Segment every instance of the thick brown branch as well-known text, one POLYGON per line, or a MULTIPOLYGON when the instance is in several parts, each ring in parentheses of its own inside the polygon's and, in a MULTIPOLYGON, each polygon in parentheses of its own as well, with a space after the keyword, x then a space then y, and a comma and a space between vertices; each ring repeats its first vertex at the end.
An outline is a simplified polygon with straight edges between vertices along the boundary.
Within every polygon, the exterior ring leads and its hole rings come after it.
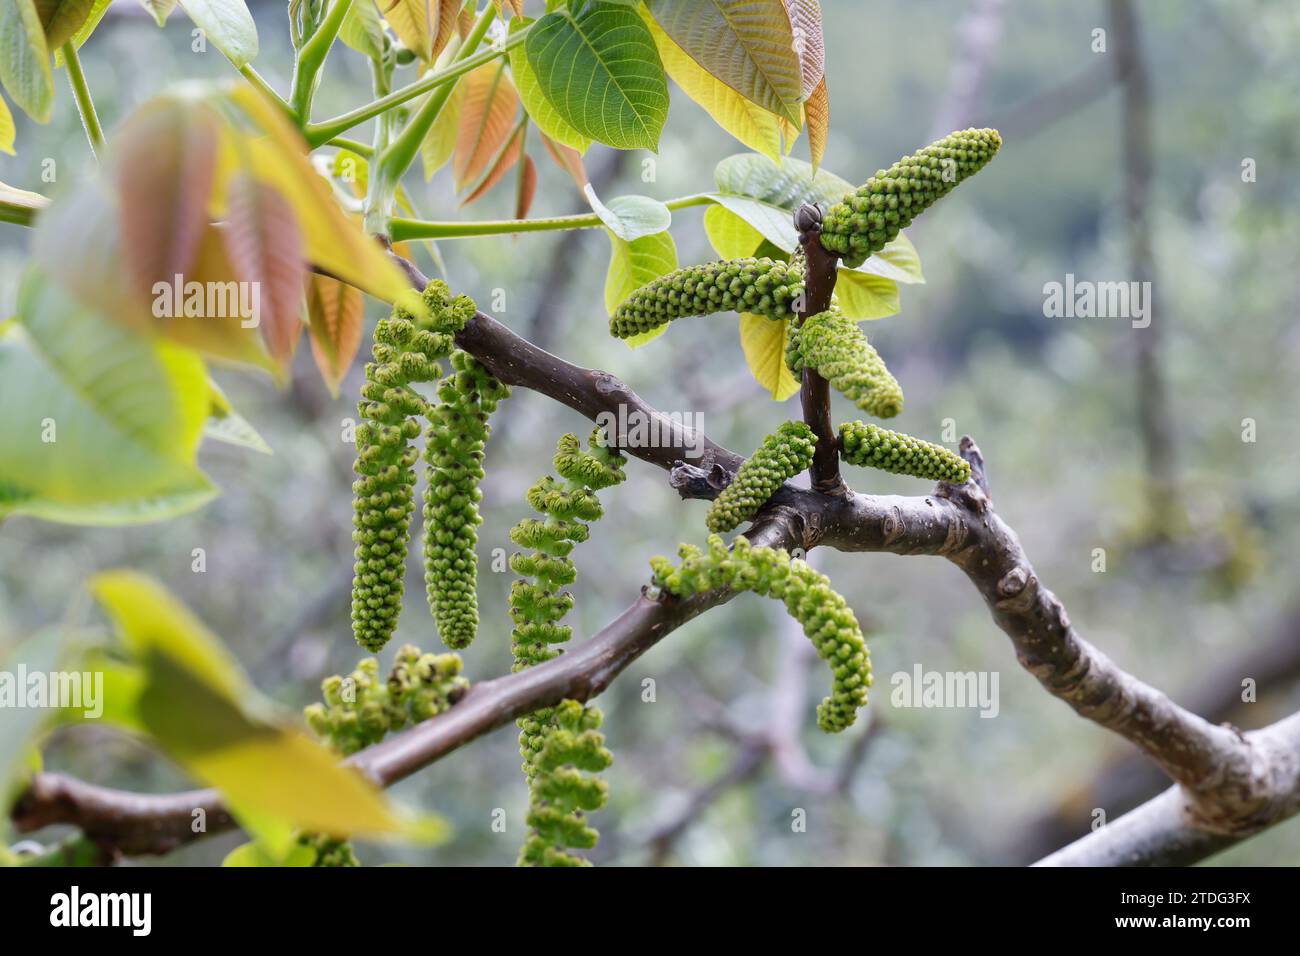
MULTIPOLYGON (((1019 661, 1049 691, 1084 717, 1116 733, 1137 746, 1176 782, 1183 784, 1203 830, 1226 833, 1246 832, 1275 819, 1276 792, 1272 781, 1260 777, 1257 756, 1249 742, 1232 729, 1210 723, 1178 706, 1161 692, 1125 672, 1078 634, 1059 599, 1040 583, 1015 533, 994 513, 985 494, 973 482, 959 488, 941 485, 938 494, 924 498, 881 498, 856 495, 828 504, 822 542, 845 551, 880 551, 943 556, 962 569, 986 601, 994 619, 1011 640, 1019 661)), ((966 440, 962 445, 969 453, 975 446, 966 440)))
MULTIPOLYGON (((1225 833, 1202 826, 1202 807, 1194 803, 1183 788, 1173 787, 1125 815, 1041 860, 1038 866, 1156 866, 1187 865, 1198 862, 1256 833, 1257 828, 1225 833)), ((1300 713, 1263 729, 1243 735, 1253 766, 1253 775, 1272 791, 1271 822, 1278 822, 1300 812, 1300 713)))
POLYGON ((618 378, 604 371, 581 368, 531 344, 485 313, 480 312, 457 337, 457 345, 477 358, 504 384, 529 388, 549 396, 601 425, 612 424, 616 432, 620 425, 636 424, 638 415, 658 430, 659 439, 649 446, 626 442, 626 436, 609 435, 628 454, 668 470, 679 460, 708 467, 717 464, 733 473, 744 459, 653 408, 618 378))

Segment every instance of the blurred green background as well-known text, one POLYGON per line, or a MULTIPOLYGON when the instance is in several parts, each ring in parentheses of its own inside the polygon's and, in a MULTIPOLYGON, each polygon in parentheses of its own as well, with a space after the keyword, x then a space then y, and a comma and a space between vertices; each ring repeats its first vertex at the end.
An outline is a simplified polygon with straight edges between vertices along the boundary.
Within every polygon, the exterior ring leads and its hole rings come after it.
MULTIPOLYGON (((1139 4, 1142 64, 1150 82, 1154 172, 1144 211, 1152 231, 1156 381, 1168 404, 1156 422, 1174 482, 1154 520, 1136 359, 1142 333, 1123 320, 1044 318, 1043 284, 1075 276, 1112 282, 1136 277, 1123 201, 1126 178, 1114 31, 1105 53, 1093 52, 1093 30, 1111 27, 1109 3, 929 0, 825 1, 831 121, 826 167, 855 183, 953 126, 999 126, 1006 141, 999 159, 911 230, 929 282, 902 288, 902 313, 867 327, 909 397, 897 427, 930 439, 972 434, 986 454, 997 510, 1019 533, 1042 581, 1060 596, 1083 635, 1135 674, 1212 718, 1256 728, 1300 708, 1300 597, 1296 591, 1300 429, 1293 375, 1300 357, 1296 250, 1300 247, 1300 6, 1261 0, 1146 0, 1139 4), (1258 702, 1233 707, 1245 677, 1258 681, 1258 702), (1243 419, 1255 421, 1257 441, 1242 441, 1243 419), (1242 182, 1244 159, 1254 159, 1257 181, 1242 182)), ((608 864, 1011 864, 1029 862, 1088 829, 1099 806, 1112 818, 1162 785, 1125 744, 1049 697, 1024 670, 961 572, 940 559, 816 552, 813 556, 869 627, 878 686, 863 725, 840 738, 820 737, 811 716, 827 679, 775 605, 747 595, 678 631, 633 665, 600 701, 615 762, 595 861, 608 864), (999 672, 999 713, 891 707, 890 675, 924 670, 999 672), (775 752, 734 738, 773 727, 781 744, 775 752)), ((242 371, 217 370, 218 381, 276 451, 269 457, 209 443, 200 461, 225 492, 213 505, 175 522, 124 529, 75 528, 13 517, 0 530, 0 649, 63 617, 95 570, 128 565, 160 578, 230 644, 260 687, 293 711, 316 698, 321 677, 350 670, 359 656, 348 626, 352 448, 341 439, 361 377, 355 368, 339 399, 331 399, 302 348, 289 389, 242 371), (191 572, 192 548, 206 549, 207 572, 191 572)), ((778 408, 747 373, 732 316, 690 321, 638 352, 606 336, 602 293, 609 243, 595 231, 442 243, 450 284, 487 306, 499 289, 502 321, 570 360, 614 372, 661 410, 701 412, 710 437, 743 454, 798 407, 796 398, 778 408)), ((364 863, 512 864, 522 837, 525 794, 513 730, 501 729, 397 787, 399 798, 449 816, 457 836, 437 849, 361 844, 364 863), (506 810, 507 833, 491 830, 496 807, 506 810)), ((490 447, 480 545, 482 630, 465 663, 474 680, 509 670, 508 571, 498 572, 528 486, 548 470, 555 437, 590 426, 543 397, 519 391, 502 409, 490 447)), ((589 635, 630 602, 648 578, 647 558, 703 538, 704 502, 680 503, 660 470, 633 461, 627 484, 603 493, 608 515, 577 553, 575 641, 589 635)), ((219 52, 191 53, 189 21, 178 12, 161 32, 131 4, 119 4, 81 54, 102 118, 110 128, 153 93, 184 78, 229 75, 219 52)), ((593 148, 586 161, 602 196, 642 192, 662 199, 712 188, 713 164, 742 149, 677 90, 659 156, 593 148)), ((160 791, 186 783, 162 757, 112 731, 81 727, 55 736, 46 764, 106 785, 160 791)), ((56 118, 44 128, 19 118, 19 158, 0 156, 0 182, 50 192, 88 170, 89 154, 61 73, 56 118), (42 159, 56 160, 57 184, 41 181, 42 159)), ((336 47, 315 113, 330 116, 369 98, 368 70, 358 54, 336 47)), ((284 3, 251 3, 262 35, 258 68, 279 90, 287 89, 289 56, 284 3)), ((1300 862, 1300 819, 1217 857, 1215 864, 1300 862)), ((438 649, 415 560, 397 643, 438 649)), ((576 212, 583 203, 564 174, 543 158, 535 216, 576 212)), ((0 282, 8 315, 30 236, 17 226, 0 226, 0 282)), ((697 209, 682 210, 672 225, 683 264, 711 258, 697 209)), ((433 219, 461 216, 446 172, 413 195, 433 219)), ((855 470, 848 478, 858 491, 925 494, 918 482, 855 470)), ((240 840, 231 834, 176 852, 163 863, 215 863, 240 840)), ((476 219, 509 216, 513 190, 504 189, 463 213, 476 219)), ((859 416, 837 397, 837 421, 859 416)))

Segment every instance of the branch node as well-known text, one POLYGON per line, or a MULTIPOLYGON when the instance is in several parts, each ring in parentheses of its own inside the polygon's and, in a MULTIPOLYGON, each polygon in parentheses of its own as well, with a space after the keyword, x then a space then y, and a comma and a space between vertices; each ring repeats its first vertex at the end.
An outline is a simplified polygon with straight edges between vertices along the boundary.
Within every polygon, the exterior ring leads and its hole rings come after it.
POLYGON ((670 486, 677 490, 682 499, 698 499, 711 500, 716 498, 722 490, 730 484, 735 476, 719 464, 714 463, 707 469, 679 460, 674 463, 669 475, 670 486))

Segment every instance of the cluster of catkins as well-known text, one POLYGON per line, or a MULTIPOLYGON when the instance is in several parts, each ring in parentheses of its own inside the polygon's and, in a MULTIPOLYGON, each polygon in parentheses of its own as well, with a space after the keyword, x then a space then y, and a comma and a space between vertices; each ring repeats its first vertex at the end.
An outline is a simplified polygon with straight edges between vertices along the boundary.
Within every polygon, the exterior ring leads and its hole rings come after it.
POLYGON ((731 482, 712 503, 706 516, 706 524, 711 532, 726 532, 751 519, 785 481, 807 469, 812 464, 816 436, 806 423, 790 421, 782 424, 774 434, 767 436, 759 449, 741 465, 731 482))
MULTIPOLYGON (((418 317, 400 308, 379 323, 358 409, 352 619, 356 640, 376 652, 391 639, 400 610, 419 455, 413 445, 427 419, 424 558, 429 603, 444 641, 453 648, 468 646, 477 630, 476 561, 479 492, 489 415, 509 391, 468 354, 455 350, 455 337, 475 315, 474 303, 435 280, 423 292, 426 314, 418 317), (453 367, 431 402, 412 386, 439 380, 446 357, 453 367)), ((575 600, 565 589, 577 576, 570 554, 603 512, 596 492, 623 481, 624 457, 606 445, 598 428, 585 450, 574 434, 561 437, 553 463, 560 478, 546 476, 529 490, 528 502, 542 517, 524 519, 510 533, 522 550, 509 560, 518 575, 509 598, 515 671, 552 659, 572 633, 561 621, 575 600)), ((861 629, 849 606, 823 575, 781 550, 755 546, 741 536, 730 549, 715 532, 704 550, 683 544, 680 565, 661 557, 651 560, 655 584, 680 599, 718 588, 750 591, 782 601, 832 670, 832 691, 818 708, 818 726, 831 733, 851 726, 871 684, 870 660, 861 629)), ((529 831, 518 861, 523 865, 580 865, 599 836, 585 817, 605 804, 608 786, 596 776, 612 762, 600 731, 601 711, 573 699, 520 719, 520 749, 530 790, 529 831)), ((1002 144, 994 129, 952 133, 873 177, 824 213, 820 244, 853 268, 881 250, 921 212, 987 164, 1002 144)), ((447 710, 468 688, 458 656, 425 654, 410 645, 399 649, 392 673, 381 681, 377 659, 365 658, 349 678, 331 677, 322 684, 325 702, 306 708, 307 723, 341 754, 355 753, 393 731, 447 710)), ((683 268, 645 284, 615 310, 609 329, 618 338, 632 338, 684 316, 733 311, 796 321, 804 311, 805 263, 798 252, 790 260, 746 258, 683 268)), ((858 326, 833 308, 791 324, 786 360, 793 372, 815 371, 868 415, 889 419, 902 409, 902 390, 858 326)), ((806 423, 788 422, 767 438, 708 509, 707 524, 711 532, 729 531, 753 517, 784 482, 811 466, 816 437, 806 423)), ((967 462, 940 446, 858 421, 840 426, 839 451, 846 462, 934 480, 965 482, 971 475, 967 462)), ((317 865, 356 865, 347 841, 306 833, 299 839, 316 850, 317 865)))
MULTIPOLYGON (((303 710, 309 727, 334 751, 345 757, 381 741, 387 734, 421 722, 446 711, 466 693, 470 684, 463 675, 460 655, 423 653, 414 645, 404 645, 398 650, 387 680, 381 679, 377 658, 364 658, 347 678, 336 675, 326 678, 321 685, 324 703, 313 703, 303 710)), ((349 840, 326 834, 306 832, 300 834, 297 842, 315 851, 314 867, 351 867, 360 865, 349 840)))
MULTIPOLYGON (((625 457, 606 445, 599 429, 594 430, 585 451, 576 436, 568 433, 559 439, 553 464, 562 481, 547 475, 529 490, 528 501, 545 519, 524 519, 510 531, 513 542, 531 551, 513 554, 509 565, 522 578, 514 582, 510 596, 515 671, 555 658, 561 651, 551 646, 569 640, 572 630, 559 622, 574 604, 572 593, 562 590, 576 579, 576 570, 569 556, 574 546, 588 538, 588 522, 598 520, 604 512, 596 492, 624 481, 625 457)), ((585 858, 572 851, 593 848, 599 834, 587 824, 585 815, 604 806, 608 785, 591 775, 608 768, 612 758, 598 729, 603 718, 600 709, 567 699, 554 708, 545 708, 518 720, 523 768, 529 784, 528 834, 519 858, 520 865, 566 866, 587 864, 585 858)))
POLYGON ((468 691, 469 683, 463 675, 460 655, 424 653, 411 644, 398 649, 392 670, 386 679, 381 678, 377 658, 364 658, 347 678, 336 675, 325 679, 321 684, 324 703, 310 704, 304 711, 308 726, 341 755, 350 755, 383 739, 386 734, 423 721, 447 710, 468 691))
POLYGON ((820 243, 828 250, 839 255, 849 267, 856 267, 881 250, 922 212, 966 179, 978 172, 996 155, 1001 145, 1000 133, 992 129, 969 129, 955 132, 898 161, 888 170, 880 170, 856 191, 832 206, 823 218, 820 243))
POLYGON ((858 709, 866 704, 872 677, 869 655, 859 623, 844 598, 832 589, 827 577, 785 551, 751 545, 745 537, 738 537, 730 550, 719 535, 709 535, 706 552, 686 543, 679 548, 680 566, 663 556, 651 559, 655 584, 680 599, 719 588, 747 591, 782 601, 790 615, 797 620, 823 660, 827 662, 832 672, 832 691, 818 707, 818 725, 824 732, 840 732, 853 724, 858 709))
MULTIPOLYGON (((900 414, 904 402, 901 388, 861 329, 836 307, 802 319, 806 267, 798 252, 789 263, 767 258, 745 258, 683 268, 653 280, 631 294, 612 314, 611 334, 626 339, 659 327, 679 317, 738 310, 790 322, 785 361, 794 374, 814 371, 868 415, 886 419, 900 414)), ((821 246, 855 268, 883 249, 914 218, 965 179, 980 171, 998 151, 1002 141, 996 129, 969 130, 955 132, 892 165, 826 211, 819 225, 821 246)), ((710 531, 726 531, 751 518, 785 480, 807 467, 799 437, 784 429, 769 437, 712 506, 706 519, 710 531)), ((841 454, 851 463, 924 478, 964 482, 970 468, 956 456, 936 445, 856 421, 841 428, 841 454)))
POLYGON ((373 361, 367 364, 358 410, 356 480, 354 484, 354 539, 356 547, 352 601, 353 632, 360 646, 376 652, 391 639, 401 608, 418 454, 412 443, 422 432, 421 418, 430 420, 431 432, 426 454, 430 486, 426 498, 425 565, 430 604, 447 644, 462 648, 472 641, 477 623, 477 604, 474 586, 478 489, 488 414, 508 392, 466 353, 455 353, 454 336, 475 316, 475 304, 465 296, 452 297, 445 283, 435 280, 422 293, 428 315, 417 317, 400 307, 376 326, 373 361), (451 356, 454 372, 439 388, 439 405, 426 400, 411 386, 438 380, 443 371, 439 360, 451 356))

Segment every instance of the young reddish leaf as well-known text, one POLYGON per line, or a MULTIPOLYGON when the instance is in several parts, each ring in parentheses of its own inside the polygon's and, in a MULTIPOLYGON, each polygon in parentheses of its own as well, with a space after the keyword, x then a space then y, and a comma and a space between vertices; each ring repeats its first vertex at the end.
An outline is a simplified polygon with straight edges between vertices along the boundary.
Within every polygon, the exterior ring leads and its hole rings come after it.
POLYGON ((829 113, 830 105, 825 75, 804 104, 806 123, 811 159, 814 170, 820 166, 826 147, 829 129, 829 113))
POLYGON ((803 96, 807 98, 812 96, 825 74, 825 46, 822 23, 822 13, 819 0, 783 0, 791 25, 794 41, 794 49, 800 60, 803 96))
MULTIPOLYGON (((407 279, 378 245, 351 221, 340 207, 327 180, 317 173, 307 156, 307 145, 285 115, 267 98, 250 85, 236 87, 228 99, 268 135, 260 138, 244 138, 230 154, 243 154, 248 158, 241 164, 232 156, 231 167, 244 166, 249 172, 281 193, 295 209, 309 260, 318 267, 372 295, 390 302, 398 302, 416 314, 425 314, 426 307, 407 279)), ((213 208, 220 215, 222 195, 214 197, 213 208)))
POLYGON ((462 202, 462 206, 470 204, 483 196, 495 186, 518 161, 523 148, 526 126, 520 123, 514 133, 498 153, 495 160, 489 170, 478 184, 462 202))
POLYGON ((536 191, 538 179, 536 166, 531 156, 525 155, 520 166, 516 198, 515 219, 522 219, 526 218, 530 210, 536 191))
POLYGON ((41 213, 33 243, 34 258, 46 272, 82 304, 136 332, 166 338, 209 355, 273 371, 274 365, 256 329, 245 326, 245 316, 251 315, 251 302, 246 293, 243 300, 218 227, 205 222, 192 260, 178 285, 173 277, 143 295, 136 290, 126 265, 116 203, 96 179, 87 179, 41 213))
POLYGON ((496 64, 487 64, 468 74, 462 81, 466 87, 453 159, 454 181, 458 190, 478 180, 483 175, 511 135, 518 106, 518 95, 503 62, 496 64))
POLYGON ((437 21, 432 44, 431 60, 436 60, 456 32, 460 10, 463 5, 463 0, 437 0, 437 21))
POLYGON ((555 141, 542 134, 543 144, 548 153, 559 167, 569 174, 580 192, 584 192, 589 179, 585 171, 585 167, 581 156, 576 150, 555 141))
POLYGON ((307 307, 312 354, 323 379, 333 395, 337 396, 338 388, 356 356, 361 340, 364 321, 364 300, 361 292, 355 288, 330 277, 312 273, 307 280, 307 307))
POLYGON ((299 308, 306 271, 302 238, 296 216, 290 203, 274 189, 244 172, 233 178, 229 186, 227 224, 223 235, 228 255, 240 280, 253 284, 262 335, 273 358, 286 368, 301 334, 302 326, 299 308))
POLYGON ((192 263, 204 228, 208 222, 206 209, 213 181, 220 130, 210 109, 190 101, 167 97, 145 104, 117 135, 114 171, 126 266, 137 292, 147 295, 157 282, 172 283, 176 275, 183 275, 192 263))

